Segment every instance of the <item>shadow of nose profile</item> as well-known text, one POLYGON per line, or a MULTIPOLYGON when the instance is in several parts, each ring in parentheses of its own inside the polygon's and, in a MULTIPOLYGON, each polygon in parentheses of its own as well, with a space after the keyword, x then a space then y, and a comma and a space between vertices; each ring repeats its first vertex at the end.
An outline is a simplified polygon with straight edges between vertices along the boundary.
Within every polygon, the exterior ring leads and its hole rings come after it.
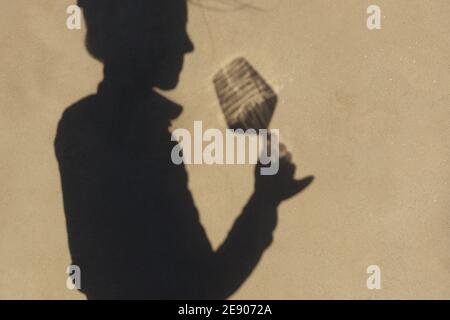
POLYGON ((173 164, 170 155, 174 146, 169 129, 171 122, 181 114, 182 107, 157 93, 154 89, 168 90, 176 87, 186 54, 195 50, 187 32, 187 4, 185 0, 78 0, 86 21, 87 30, 86 47, 90 54, 104 64, 104 78, 95 94, 82 99, 66 109, 59 123, 55 144, 61 179, 70 253, 73 264, 81 267, 82 291, 89 299, 225 299, 234 293, 249 276, 272 241, 272 233, 277 223, 277 207, 282 200, 272 196, 268 188, 256 188, 222 244, 217 250, 213 249, 200 222, 198 213, 188 186, 188 177, 184 166, 173 164))

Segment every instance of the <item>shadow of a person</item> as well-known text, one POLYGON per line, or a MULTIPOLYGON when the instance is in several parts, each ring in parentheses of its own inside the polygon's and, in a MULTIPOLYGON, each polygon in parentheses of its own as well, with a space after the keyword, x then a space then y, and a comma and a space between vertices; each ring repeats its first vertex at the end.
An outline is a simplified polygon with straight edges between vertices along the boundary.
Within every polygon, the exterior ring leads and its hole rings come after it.
POLYGON ((83 9, 88 30, 86 44, 89 52, 104 64, 104 78, 96 94, 85 98, 66 109, 59 124, 55 146, 61 177, 70 251, 73 264, 81 267, 82 291, 89 299, 225 299, 237 290, 250 274, 271 242, 277 216, 276 210, 281 201, 300 192, 312 182, 312 176, 298 181, 293 179, 295 167, 288 159, 281 162, 278 176, 271 177, 256 177, 255 191, 220 248, 214 251, 199 220, 199 216, 190 193, 185 167, 172 164, 170 155, 175 143, 171 141, 170 124, 182 111, 181 107, 155 92, 153 88, 172 89, 177 85, 185 54, 194 50, 186 31, 187 7, 185 0, 80 0, 79 4, 83 9))

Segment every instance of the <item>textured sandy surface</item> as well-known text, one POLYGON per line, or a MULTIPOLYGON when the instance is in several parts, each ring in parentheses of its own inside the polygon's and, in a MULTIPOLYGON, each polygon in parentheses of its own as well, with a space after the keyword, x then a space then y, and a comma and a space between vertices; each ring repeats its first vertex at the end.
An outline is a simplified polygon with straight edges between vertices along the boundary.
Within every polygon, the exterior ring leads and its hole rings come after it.
MULTIPOLYGON (((450 124, 450 2, 446 0, 307 0, 254 0, 263 11, 214 12, 191 6, 189 29, 197 50, 187 58, 179 89, 168 94, 186 107, 176 126, 191 128, 194 120, 204 120, 204 127, 225 128, 212 83, 212 76, 225 63, 237 56, 245 56, 275 88, 281 98, 271 127, 281 129, 282 139, 293 153, 301 174, 314 174, 317 179, 309 190, 282 206, 274 243, 250 278, 233 298, 287 299, 334 298, 380 299, 405 298, 450 298, 450 124), (374 2, 382 8, 384 26, 380 32, 366 29, 366 7, 374 2), (382 291, 369 291, 366 287, 366 268, 374 263, 382 268, 382 291)), ((94 91, 101 76, 101 66, 88 56, 83 46, 83 33, 65 29, 67 0, 0 0, 0 156, 0 298, 83 298, 65 288, 65 269, 70 262, 67 243, 58 172, 52 145, 58 119, 66 106, 94 91)), ((252 168, 189 166, 190 185, 211 241, 218 247, 252 190, 252 168)))

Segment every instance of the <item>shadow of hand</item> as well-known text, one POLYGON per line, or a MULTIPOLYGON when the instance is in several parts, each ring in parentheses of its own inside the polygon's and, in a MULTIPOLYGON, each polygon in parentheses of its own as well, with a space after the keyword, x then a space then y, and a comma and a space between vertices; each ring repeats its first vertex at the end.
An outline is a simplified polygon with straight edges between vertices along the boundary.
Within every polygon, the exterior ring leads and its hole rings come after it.
POLYGON ((298 194, 307 188, 314 180, 314 176, 307 176, 298 180, 294 178, 296 170, 296 166, 292 161, 292 155, 284 145, 280 144, 279 170, 277 174, 270 176, 269 175, 265 176, 260 174, 262 165, 260 163, 256 166, 255 175, 255 190, 256 194, 262 194, 266 200, 278 204, 298 194))

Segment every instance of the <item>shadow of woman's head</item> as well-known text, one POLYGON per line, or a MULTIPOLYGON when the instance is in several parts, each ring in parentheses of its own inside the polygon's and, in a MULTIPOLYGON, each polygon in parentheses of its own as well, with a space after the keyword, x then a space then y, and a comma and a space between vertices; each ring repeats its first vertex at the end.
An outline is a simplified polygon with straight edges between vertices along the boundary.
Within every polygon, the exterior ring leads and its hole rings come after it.
POLYGON ((90 54, 104 64, 106 69, 112 70, 112 73, 120 77, 133 78, 134 81, 165 90, 172 89, 177 85, 182 68, 185 54, 194 50, 193 45, 186 31, 187 19, 187 4, 185 0, 78 0, 78 4, 83 10, 87 28, 86 46, 90 54))

